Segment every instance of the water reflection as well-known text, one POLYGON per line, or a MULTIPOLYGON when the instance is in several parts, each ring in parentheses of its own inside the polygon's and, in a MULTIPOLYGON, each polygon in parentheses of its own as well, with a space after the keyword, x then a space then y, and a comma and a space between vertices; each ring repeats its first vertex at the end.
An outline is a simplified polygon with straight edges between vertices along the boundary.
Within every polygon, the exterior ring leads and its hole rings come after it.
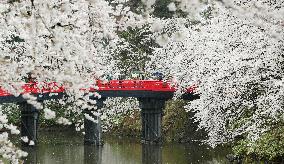
POLYGON ((162 164, 162 147, 159 145, 153 145, 143 144, 142 147, 142 163, 145 164, 162 164))
POLYGON ((102 164, 102 146, 86 145, 84 145, 84 164, 102 164))
POLYGON ((29 153, 29 154, 25 160, 24 163, 28 163, 33 164, 39 163, 37 161, 38 156, 37 154, 38 150, 37 152, 37 147, 30 147, 22 146, 22 150, 23 150, 29 153))
POLYGON ((195 144, 183 145, 185 144, 175 144, 153 145, 146 145, 142 144, 138 141, 125 138, 107 138, 104 145, 101 148, 93 145, 83 145, 83 135, 72 132, 61 132, 55 133, 40 133, 40 141, 38 146, 32 148, 28 147, 24 147, 22 148, 30 154, 26 159, 24 163, 29 164, 38 164, 36 163, 45 164, 90 164, 160 164, 165 163, 169 164, 210 163, 226 163, 225 156, 228 152, 226 149, 210 149, 206 147, 195 144))

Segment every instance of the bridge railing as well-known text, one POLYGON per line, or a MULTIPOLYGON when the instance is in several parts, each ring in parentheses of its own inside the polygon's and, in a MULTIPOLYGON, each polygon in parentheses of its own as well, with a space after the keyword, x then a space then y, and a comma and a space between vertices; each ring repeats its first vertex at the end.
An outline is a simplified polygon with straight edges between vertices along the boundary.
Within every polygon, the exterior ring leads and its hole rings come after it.
MULTIPOLYGON (((91 87, 88 89, 81 89, 84 90, 89 90, 90 92, 99 91, 123 91, 123 90, 127 91, 131 90, 135 91, 136 90, 155 91, 174 92, 177 90, 177 86, 173 84, 173 83, 169 81, 147 80, 113 80, 107 81, 97 80, 95 85, 96 87, 97 88, 91 87)), ((27 83, 23 84, 20 88, 13 87, 13 85, 10 85, 14 88, 13 89, 17 91, 17 93, 23 94, 28 93, 36 94, 43 93, 60 93, 65 91, 65 87, 62 85, 56 82, 30 82, 32 83, 27 83)), ((6 96, 13 95, 10 93, 4 88, 0 86, 0 96, 6 96)), ((197 87, 195 85, 190 87, 185 90, 186 93, 194 93, 197 87)))
MULTIPOLYGON (((35 82, 29 82, 31 83, 27 83, 23 84, 20 88, 18 88, 12 85, 12 89, 21 94, 30 93, 34 94, 45 93, 60 93, 65 91, 64 86, 57 84, 59 83, 53 82, 39 82, 41 83, 35 82)), ((0 96, 6 96, 13 95, 10 93, 4 88, 0 86, 0 96)))
POLYGON ((196 92, 197 88, 197 85, 193 85, 191 86, 187 88, 186 88, 185 92, 188 93, 192 93, 196 92))
POLYGON ((154 80, 116 80, 104 81, 98 80, 97 83, 98 91, 117 90, 138 90, 157 91, 168 91, 173 92, 177 89, 173 86, 172 86, 171 82, 167 82, 154 80))

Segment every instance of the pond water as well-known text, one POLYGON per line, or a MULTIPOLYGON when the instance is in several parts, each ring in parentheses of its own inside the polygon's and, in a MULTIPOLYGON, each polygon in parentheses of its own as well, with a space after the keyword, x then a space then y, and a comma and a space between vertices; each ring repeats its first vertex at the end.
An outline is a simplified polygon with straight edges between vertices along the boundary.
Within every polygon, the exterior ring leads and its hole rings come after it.
POLYGON ((37 146, 32 148, 28 147, 21 147, 30 154, 25 160, 25 163, 30 164, 34 163, 43 164, 143 164, 179 164, 202 163, 227 163, 225 156, 229 152, 222 148, 216 149, 211 149, 205 146, 201 146, 197 144, 163 144, 162 146, 146 145, 141 144, 139 140, 135 140, 127 138, 113 137, 105 138, 105 144, 101 147, 83 145, 83 135, 79 133, 70 131, 66 132, 39 132, 39 142, 37 146))

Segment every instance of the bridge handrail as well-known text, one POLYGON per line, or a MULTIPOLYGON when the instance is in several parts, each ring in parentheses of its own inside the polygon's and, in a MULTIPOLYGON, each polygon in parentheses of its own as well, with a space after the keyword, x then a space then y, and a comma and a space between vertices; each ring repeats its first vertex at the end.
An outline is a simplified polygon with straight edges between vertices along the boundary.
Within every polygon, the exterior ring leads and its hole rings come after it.
POLYGON ((172 91, 174 92, 176 90, 174 86, 171 85, 171 82, 167 81, 167 82, 155 80, 116 80, 104 81, 98 80, 96 86, 97 86, 99 91, 106 90, 140 90, 159 91, 172 91))
MULTIPOLYGON (((21 93, 19 94, 31 93, 35 94, 42 93, 57 93, 64 92, 65 90, 64 86, 59 84, 55 82, 30 82, 22 85, 21 88, 17 88, 13 85, 10 86, 14 87, 12 88, 19 91, 21 93)), ((0 96, 6 96, 13 95, 10 93, 4 88, 0 86, 0 96)))
MULTIPOLYGON (((140 91, 138 90, 145 91, 155 91, 174 92, 177 90, 177 86, 170 81, 148 80, 113 80, 107 81, 97 80, 95 86, 97 87, 91 87, 87 89, 81 89, 84 90, 89 90, 90 92, 101 91, 136 91, 134 90, 140 91)), ((30 93, 34 94, 45 93, 60 93, 65 91, 65 87, 62 85, 56 82, 29 82, 31 83, 26 83, 21 86, 19 93, 21 94, 30 93)), ((13 95, 7 91, 2 87, 0 85, 0 96, 6 96, 13 95)), ((194 85, 188 88, 187 88, 185 92, 188 93, 194 93, 197 87, 194 85)), ((17 90, 17 88, 12 86, 13 88, 17 90)))

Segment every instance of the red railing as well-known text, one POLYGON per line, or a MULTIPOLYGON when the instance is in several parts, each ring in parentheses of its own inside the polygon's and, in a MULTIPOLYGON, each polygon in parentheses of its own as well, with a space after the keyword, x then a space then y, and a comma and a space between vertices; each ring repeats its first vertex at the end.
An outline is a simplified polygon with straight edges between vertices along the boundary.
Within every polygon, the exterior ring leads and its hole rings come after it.
MULTIPOLYGON (((176 87, 172 86, 170 82, 166 82, 154 80, 111 80, 107 82, 102 81, 98 80, 96 86, 98 87, 98 91, 117 90, 136 90, 155 91, 163 91, 172 92, 176 91, 176 87)), ((92 88, 91 87, 91 91, 93 91, 96 89, 92 88)))
MULTIPOLYGON (((90 92, 99 91, 133 91, 137 90, 143 91, 141 90, 148 91, 158 91, 171 92, 175 92, 177 87, 172 84, 171 82, 167 82, 155 80, 115 80, 105 81, 97 80, 95 86, 97 86, 97 88, 91 87, 88 89, 81 89, 84 90, 89 90, 90 92)), ((36 94, 41 93, 57 93, 64 92, 65 90, 64 86, 59 84, 55 82, 43 82, 39 83, 35 82, 33 83, 27 83, 21 86, 21 88, 17 90, 19 91, 17 92, 21 94, 30 93, 36 94)), ((7 96, 12 95, 0 86, 0 96, 7 96)), ((195 91, 196 87, 197 86, 194 86, 187 88, 185 92, 189 93, 193 93, 195 91)), ((14 89, 17 89, 15 86, 14 89)))
MULTIPOLYGON (((57 93, 64 92, 65 90, 63 86, 58 84, 55 82, 42 82, 40 83, 34 82, 32 83, 26 83, 21 86, 21 88, 17 88, 12 86, 14 85, 11 85, 16 91, 21 94, 30 93, 34 94, 43 93, 57 93)), ((0 96, 6 96, 13 95, 7 91, 2 87, 0 85, 0 96)))

